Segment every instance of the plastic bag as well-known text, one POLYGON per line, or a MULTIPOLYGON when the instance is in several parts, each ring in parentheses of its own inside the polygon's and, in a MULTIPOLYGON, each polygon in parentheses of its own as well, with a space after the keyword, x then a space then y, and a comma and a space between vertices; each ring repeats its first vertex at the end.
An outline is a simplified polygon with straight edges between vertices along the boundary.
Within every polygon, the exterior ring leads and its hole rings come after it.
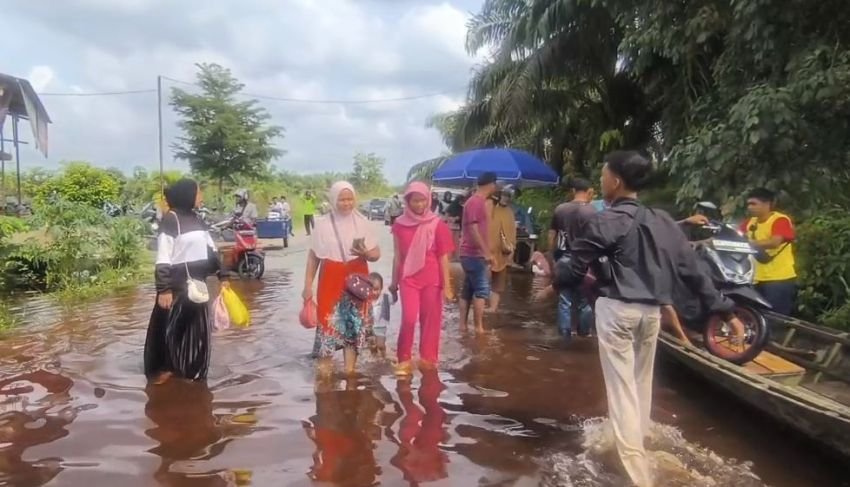
POLYGON ((299 314, 299 320, 302 326, 308 329, 314 328, 318 325, 317 311, 317 307, 315 303, 312 299, 305 300, 302 308, 299 314))
POLYGON ((250 315, 245 305, 235 292, 230 288, 224 288, 221 292, 221 297, 223 300, 232 325, 238 327, 247 327, 250 323, 250 315))
POLYGON ((213 326, 214 330, 219 331, 225 330, 231 326, 231 320, 224 300, 222 295, 220 295, 215 301, 213 305, 213 326))

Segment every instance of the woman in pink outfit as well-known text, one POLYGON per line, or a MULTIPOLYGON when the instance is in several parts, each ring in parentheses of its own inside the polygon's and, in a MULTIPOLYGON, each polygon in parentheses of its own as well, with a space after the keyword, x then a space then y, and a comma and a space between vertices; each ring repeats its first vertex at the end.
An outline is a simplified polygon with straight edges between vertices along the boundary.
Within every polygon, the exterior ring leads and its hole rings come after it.
POLYGON ((431 209, 431 192, 429 186, 418 181, 410 184, 404 195, 406 205, 403 215, 398 218, 392 227, 395 247, 391 292, 400 292, 402 304, 402 320, 397 350, 398 356, 397 374, 403 376, 412 374, 411 358, 416 323, 420 323, 420 364, 425 367, 435 367, 438 361, 443 307, 442 300, 453 301, 454 295, 450 281, 449 255, 453 252, 454 246, 449 228, 431 209))

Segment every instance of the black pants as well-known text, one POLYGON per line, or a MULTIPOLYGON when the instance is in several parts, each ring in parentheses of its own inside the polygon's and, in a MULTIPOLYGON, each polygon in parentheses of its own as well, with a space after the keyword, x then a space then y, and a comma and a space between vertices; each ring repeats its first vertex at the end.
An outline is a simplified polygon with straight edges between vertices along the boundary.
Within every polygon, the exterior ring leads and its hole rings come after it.
POLYGON ((311 231, 315 226, 314 221, 314 217, 311 213, 310 215, 304 215, 304 225, 308 236, 311 235, 311 231))
POLYGON ((756 285, 756 289, 771 305, 774 312, 787 316, 791 316, 795 310, 797 294, 798 290, 796 280, 790 280, 761 282, 756 285))

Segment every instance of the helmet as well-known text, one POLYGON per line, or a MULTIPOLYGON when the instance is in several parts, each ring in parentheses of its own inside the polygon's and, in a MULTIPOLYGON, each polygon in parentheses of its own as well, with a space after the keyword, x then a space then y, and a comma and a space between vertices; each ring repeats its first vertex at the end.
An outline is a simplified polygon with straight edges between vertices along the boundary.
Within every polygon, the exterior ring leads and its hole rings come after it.
POLYGON ((501 190, 501 195, 507 197, 512 198, 515 196, 516 190, 513 185, 505 185, 501 190))
POLYGON ((235 192, 234 191, 234 196, 238 197, 243 200, 247 200, 248 198, 248 191, 245 189, 240 189, 235 192))

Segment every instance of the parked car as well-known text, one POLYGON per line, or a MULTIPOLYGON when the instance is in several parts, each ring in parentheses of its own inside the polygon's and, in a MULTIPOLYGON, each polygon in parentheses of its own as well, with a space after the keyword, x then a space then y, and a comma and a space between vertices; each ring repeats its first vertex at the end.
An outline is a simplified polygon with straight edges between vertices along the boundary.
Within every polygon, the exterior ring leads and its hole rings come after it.
POLYGON ((368 207, 364 213, 370 220, 379 220, 384 219, 384 216, 387 205, 387 201, 382 199, 373 199, 368 203, 368 207))

